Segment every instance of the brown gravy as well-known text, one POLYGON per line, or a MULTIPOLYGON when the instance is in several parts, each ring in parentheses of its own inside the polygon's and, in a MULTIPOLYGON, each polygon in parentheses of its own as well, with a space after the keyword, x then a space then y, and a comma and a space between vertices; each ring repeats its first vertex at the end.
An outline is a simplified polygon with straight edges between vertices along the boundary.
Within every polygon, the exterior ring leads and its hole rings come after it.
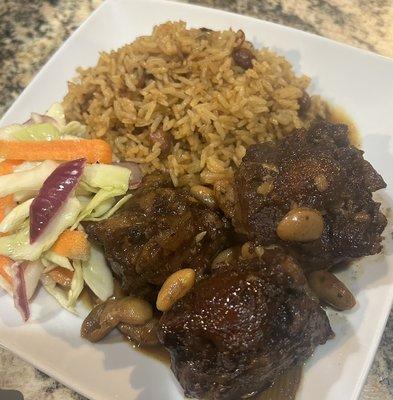
POLYGON ((289 369, 288 372, 279 377, 275 383, 271 387, 259 394, 252 398, 252 400, 295 400, 298 389, 299 388, 302 375, 302 369, 304 369, 300 366, 289 369))
MULTIPOLYGON (((247 397, 251 400, 295 400, 296 396, 301 381, 303 366, 298 366, 288 370, 288 372, 279 377, 277 380, 272 386, 261 393, 247 397)), ((163 346, 140 347, 136 346, 132 341, 125 339, 133 349, 157 360, 165 365, 165 366, 170 367, 170 356, 168 351, 163 346)))
MULTIPOLYGON (((269 388, 264 391, 248 398, 251 400, 295 400, 301 382, 303 367, 299 366, 288 370, 288 372, 279 377, 275 383, 269 388)), ((361 137, 355 123, 343 108, 329 104, 328 107, 328 119, 333 122, 347 124, 349 131, 349 139, 352 145, 358 148, 361 148, 361 137)), ((143 348, 135 346, 132 342, 129 342, 132 347, 148 356, 152 357, 169 367, 170 365, 170 356, 163 346, 147 347, 143 348)))
POLYGON ((139 347, 136 345, 131 341, 126 339, 132 348, 142 353, 147 356, 151 357, 161 362, 165 365, 169 367, 170 367, 170 356, 168 351, 162 346, 155 346, 139 347))
POLYGON ((328 106, 328 118, 331 122, 338 123, 342 123, 347 125, 349 129, 349 139, 352 145, 358 148, 361 148, 361 137, 357 127, 353 120, 346 112, 343 108, 330 104, 328 106))
MULTIPOLYGON (((303 366, 298 366, 288 370, 288 372, 279 377, 272 386, 261 393, 251 395, 250 400, 295 400, 302 376, 303 366)), ((355 123, 343 108, 330 104, 328 106, 328 114, 327 119, 335 123, 342 123, 347 125, 349 129, 349 137, 351 144, 358 148, 361 148, 361 137, 355 123)), ((152 357, 170 368, 170 354, 163 346, 139 347, 129 340, 125 339, 131 347, 147 356, 152 357)), ((82 302, 90 311, 95 305, 91 297, 88 291, 84 289, 81 295, 82 302)))

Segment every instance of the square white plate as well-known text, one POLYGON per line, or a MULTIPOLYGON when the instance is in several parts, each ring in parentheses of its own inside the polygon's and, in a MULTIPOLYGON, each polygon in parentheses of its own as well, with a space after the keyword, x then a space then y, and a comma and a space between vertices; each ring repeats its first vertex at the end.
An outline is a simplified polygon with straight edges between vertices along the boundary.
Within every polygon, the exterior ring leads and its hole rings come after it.
MULTIPOLYGON (((71 37, 51 59, 31 83, 2 119, 1 125, 25 120, 32 111, 43 112, 55 101, 61 100, 66 91, 66 81, 74 76, 76 67, 95 65, 100 51, 111 50, 133 40, 140 35, 150 33, 154 25, 169 20, 186 20, 190 26, 203 26, 215 29, 243 29, 247 37, 258 46, 267 46, 285 56, 294 64, 296 70, 312 77, 312 91, 343 107, 356 122, 362 137, 366 157, 385 178, 389 188, 380 194, 385 210, 391 206, 393 189, 393 116, 393 61, 385 58, 297 30, 251 18, 211 9, 159 0, 109 0, 102 5, 71 37)), ((81 319, 62 310, 41 290, 32 307, 33 319, 24 326, 13 308, 12 300, 2 292, 0 296, 0 343, 45 372, 84 395, 95 400, 117 399, 122 400, 174 400, 184 398, 169 369, 159 362, 133 350, 115 334, 103 342, 93 346, 79 337, 81 319)), ((331 321, 337 337, 319 348, 307 365, 298 398, 304 400, 324 399, 328 400, 357 399, 381 336, 392 303, 393 289, 392 225, 386 229, 384 255, 362 259, 353 269, 341 273, 341 277, 357 296, 358 304, 354 310, 344 313, 331 313, 331 321)))

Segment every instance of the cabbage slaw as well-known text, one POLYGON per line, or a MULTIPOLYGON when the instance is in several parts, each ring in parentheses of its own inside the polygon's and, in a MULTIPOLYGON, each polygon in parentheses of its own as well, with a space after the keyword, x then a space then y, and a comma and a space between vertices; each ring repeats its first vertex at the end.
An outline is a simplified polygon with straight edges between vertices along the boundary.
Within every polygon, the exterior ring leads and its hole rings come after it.
MULTIPOLYGON (((71 258, 53 251, 56 242, 66 230, 84 231, 81 222, 88 220, 96 221, 107 218, 119 209, 132 195, 128 193, 130 184, 133 180, 133 169, 113 164, 84 164, 80 172, 80 177, 55 207, 53 203, 57 201, 52 187, 48 189, 52 197, 46 197, 43 188, 51 180, 55 180, 61 186, 62 182, 57 175, 65 163, 59 160, 46 160, 38 162, 23 162, 15 167, 11 173, 0 176, 0 199, 10 195, 15 204, 0 220, 0 286, 14 296, 14 303, 26 321, 29 316, 28 302, 32 297, 40 282, 50 295, 54 297, 63 308, 75 313, 75 305, 86 284, 100 300, 105 300, 113 294, 113 277, 101 250, 95 245, 89 243, 90 255, 84 260, 71 258), (42 231, 35 240, 31 241, 31 230, 36 228, 36 209, 32 208, 32 204, 43 204, 40 212, 47 213, 45 203, 55 210, 45 221, 40 221, 42 231), (59 268, 69 271, 72 277, 68 287, 62 286, 52 277, 50 272, 59 268), (44 196, 40 203, 36 201, 40 196, 44 196)), ((60 104, 54 104, 45 115, 33 114, 25 124, 15 124, 0 129, 0 140, 17 141, 83 140, 86 128, 77 121, 66 123, 63 110, 60 104)))

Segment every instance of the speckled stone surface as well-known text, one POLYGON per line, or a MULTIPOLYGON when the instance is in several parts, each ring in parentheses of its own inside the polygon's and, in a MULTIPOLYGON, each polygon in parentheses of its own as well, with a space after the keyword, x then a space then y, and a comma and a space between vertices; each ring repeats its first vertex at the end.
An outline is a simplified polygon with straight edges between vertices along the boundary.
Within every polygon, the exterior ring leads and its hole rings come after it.
MULTIPOLYGON (((0 116, 2 115, 51 55, 62 43, 103 0, 0 0, 0 116)), ((388 56, 393 57, 393 0, 190 0, 189 2, 228 10, 257 17, 308 31, 388 56)), ((26 400, 79 400, 83 398, 37 370, 6 350, 0 349, 0 389, 15 389, 22 392, 26 400)), ((393 399, 393 312, 390 317, 374 362, 361 396, 361 400, 386 400, 393 399)))

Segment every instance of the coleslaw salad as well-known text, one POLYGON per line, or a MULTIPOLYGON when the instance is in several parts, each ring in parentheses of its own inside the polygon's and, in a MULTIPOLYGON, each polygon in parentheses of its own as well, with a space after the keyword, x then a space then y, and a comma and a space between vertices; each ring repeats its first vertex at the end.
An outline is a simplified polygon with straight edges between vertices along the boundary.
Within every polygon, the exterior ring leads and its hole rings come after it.
POLYGON ((113 164, 110 146, 105 141, 85 139, 86 128, 77 121, 66 123, 62 106, 56 103, 43 115, 33 113, 30 119, 23 124, 14 124, 0 129, 0 286, 13 296, 15 305, 25 321, 30 318, 29 303, 40 283, 58 302, 62 307, 74 313, 77 301, 86 284, 102 302, 113 295, 113 277, 101 249, 89 242, 81 223, 85 221, 95 221, 107 218, 119 209, 133 195, 128 191, 137 187, 141 180, 141 173, 136 165, 113 164))

